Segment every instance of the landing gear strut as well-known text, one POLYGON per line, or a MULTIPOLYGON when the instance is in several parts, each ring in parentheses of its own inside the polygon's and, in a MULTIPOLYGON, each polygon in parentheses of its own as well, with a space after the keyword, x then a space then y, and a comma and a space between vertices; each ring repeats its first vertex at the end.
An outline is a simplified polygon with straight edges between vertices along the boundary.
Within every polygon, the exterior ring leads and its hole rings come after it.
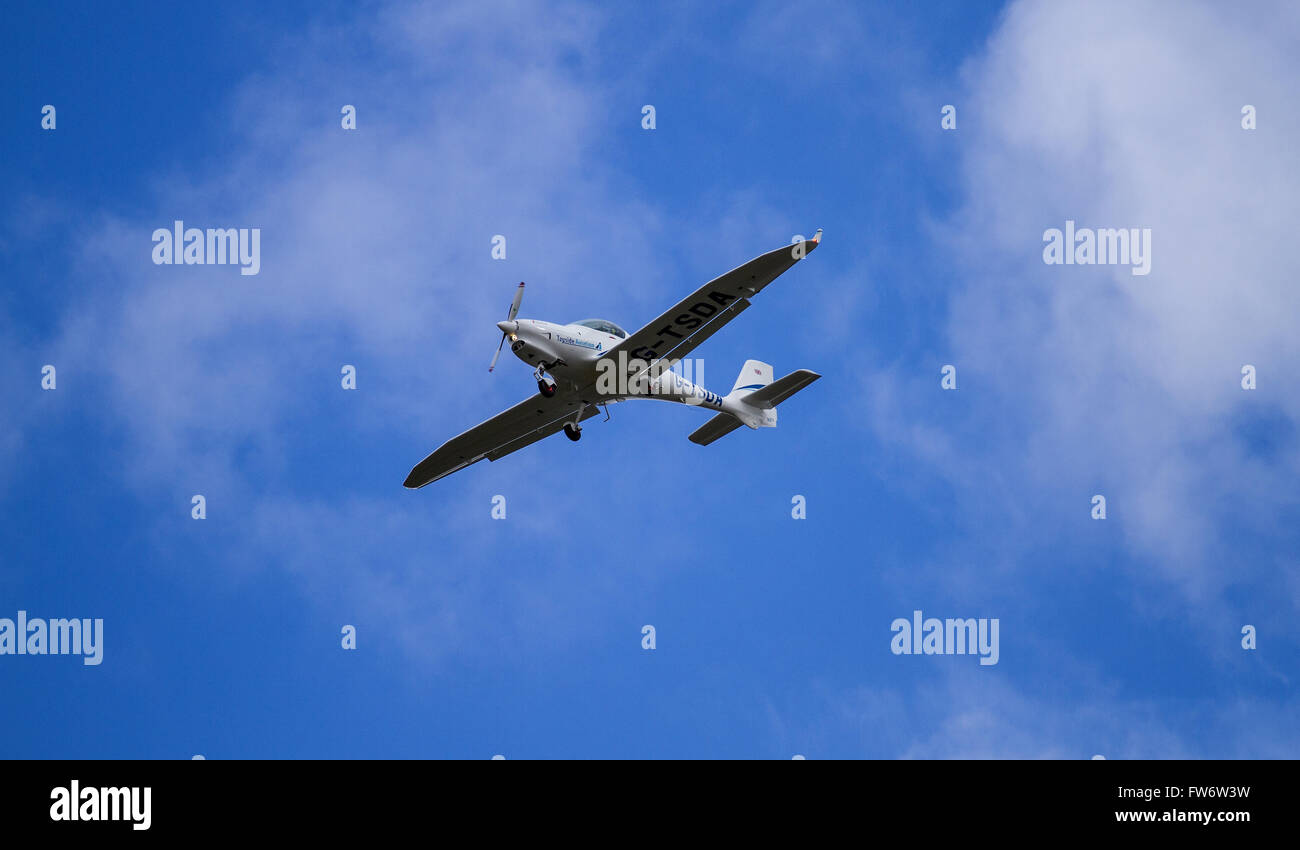
POLYGON ((580 439, 582 430, 581 422, 583 413, 589 405, 585 401, 579 407, 573 421, 565 423, 563 429, 566 436, 572 441, 576 442, 580 439))
POLYGON ((544 397, 549 398, 554 396, 557 391, 557 385, 554 380, 547 376, 543 365, 539 365, 534 372, 534 376, 537 381, 540 394, 544 397))

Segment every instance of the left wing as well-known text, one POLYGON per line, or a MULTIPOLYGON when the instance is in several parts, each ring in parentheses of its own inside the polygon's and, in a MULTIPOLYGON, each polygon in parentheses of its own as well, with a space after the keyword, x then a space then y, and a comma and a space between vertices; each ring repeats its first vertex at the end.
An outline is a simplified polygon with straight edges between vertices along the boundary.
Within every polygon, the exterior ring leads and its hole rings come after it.
POLYGON ((576 394, 546 398, 539 393, 488 420, 449 440, 413 468, 403 484, 410 489, 419 488, 486 458, 494 461, 561 430, 566 422, 573 421, 581 404, 584 408, 578 422, 597 414, 598 408, 581 401, 576 394))
POLYGON ((749 306, 751 298, 819 245, 822 232, 819 228, 813 238, 768 252, 711 281, 610 350, 604 357, 617 357, 616 352, 626 351, 628 360, 641 360, 649 364, 664 358, 681 359, 749 306))

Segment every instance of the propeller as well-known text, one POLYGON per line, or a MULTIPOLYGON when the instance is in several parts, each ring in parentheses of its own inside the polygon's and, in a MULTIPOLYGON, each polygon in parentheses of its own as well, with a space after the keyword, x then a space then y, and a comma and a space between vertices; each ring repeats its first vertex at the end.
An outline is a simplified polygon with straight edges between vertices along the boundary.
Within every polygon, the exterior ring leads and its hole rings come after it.
POLYGON ((518 313, 523 295, 525 283, 521 282, 517 288, 505 322, 498 323, 498 327, 502 329, 502 337, 497 350, 491 362, 489 372, 493 371, 497 362, 507 336, 512 336, 516 327, 513 323, 518 313))

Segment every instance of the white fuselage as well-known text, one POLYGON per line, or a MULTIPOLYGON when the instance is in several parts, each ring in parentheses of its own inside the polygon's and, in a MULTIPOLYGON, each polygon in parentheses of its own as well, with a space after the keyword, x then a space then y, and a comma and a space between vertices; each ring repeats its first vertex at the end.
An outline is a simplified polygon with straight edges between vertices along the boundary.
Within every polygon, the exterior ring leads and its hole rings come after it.
MULTIPOLYGON (((632 372, 639 371, 634 360, 629 361, 624 352, 621 364, 606 355, 623 340, 611 334, 580 325, 561 325, 538 320, 518 319, 512 336, 511 350, 518 358, 536 369, 542 369, 566 390, 579 391, 593 385, 592 397, 583 400, 597 405, 637 398, 659 399, 731 413, 751 427, 763 427, 771 411, 757 410, 741 403, 742 394, 719 395, 696 385, 675 372, 666 369, 656 374, 654 370, 633 381, 617 381, 619 370, 613 367, 633 365, 632 372), (603 372, 610 380, 600 381, 603 372)), ((640 370, 650 365, 642 362, 640 370)))

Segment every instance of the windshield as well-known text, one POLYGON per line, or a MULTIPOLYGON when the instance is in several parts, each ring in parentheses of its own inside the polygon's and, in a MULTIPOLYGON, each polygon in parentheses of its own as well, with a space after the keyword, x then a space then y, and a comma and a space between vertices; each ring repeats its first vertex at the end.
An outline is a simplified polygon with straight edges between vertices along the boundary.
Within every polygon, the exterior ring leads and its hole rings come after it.
POLYGON ((615 336, 621 339, 625 339, 628 335, 623 329, 609 321, 598 319, 589 319, 572 323, 572 324, 589 328, 615 336))

